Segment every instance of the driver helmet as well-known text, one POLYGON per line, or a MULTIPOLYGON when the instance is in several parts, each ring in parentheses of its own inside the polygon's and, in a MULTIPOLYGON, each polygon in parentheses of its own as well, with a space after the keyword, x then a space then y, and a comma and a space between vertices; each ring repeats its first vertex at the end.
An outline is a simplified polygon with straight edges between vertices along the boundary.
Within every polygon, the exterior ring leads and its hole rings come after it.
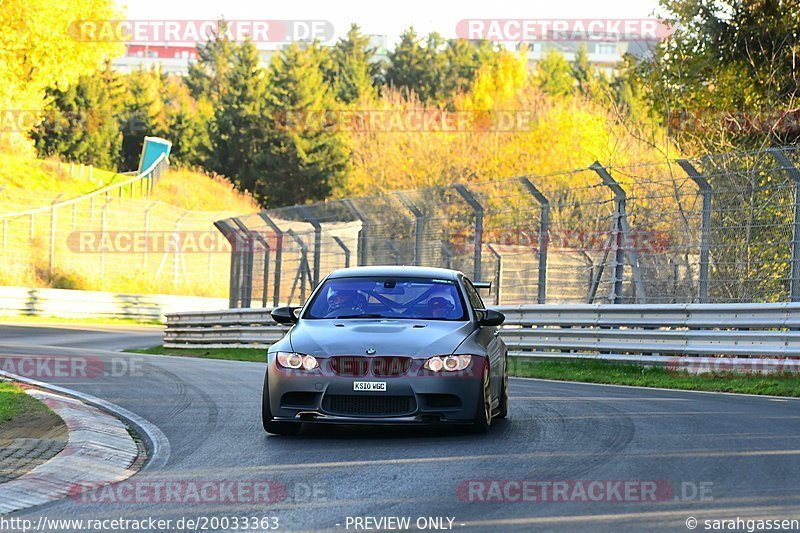
POLYGON ((427 304, 428 309, 432 315, 437 318, 447 316, 455 307, 451 300, 444 297, 438 296, 430 298, 427 304))
POLYGON ((329 292, 327 300, 329 309, 332 310, 344 308, 356 308, 359 300, 357 290, 339 289, 333 289, 329 292))

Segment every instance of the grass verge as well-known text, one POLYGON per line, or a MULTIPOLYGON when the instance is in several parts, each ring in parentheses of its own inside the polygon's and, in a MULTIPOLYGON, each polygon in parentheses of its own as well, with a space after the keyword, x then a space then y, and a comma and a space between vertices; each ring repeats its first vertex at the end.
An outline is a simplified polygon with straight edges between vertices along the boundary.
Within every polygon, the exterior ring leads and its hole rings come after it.
POLYGON ((266 349, 234 348, 185 348, 177 349, 158 346, 151 348, 144 349, 126 350, 133 353, 196 357, 201 358, 229 360, 239 361, 262 362, 266 362, 266 349))
POLYGON ((570 381, 678 389, 783 396, 800 397, 800 378, 795 374, 783 374, 763 375, 719 372, 696 375, 661 368, 630 365, 611 364, 593 360, 556 362, 552 361, 529 361, 510 358, 509 373, 514 376, 570 381))
POLYGON ((3 425, 11 421, 16 417, 23 414, 37 412, 45 412, 48 410, 46 406, 34 398, 25 393, 23 389, 17 385, 11 382, 0 381, 0 430, 2 430, 3 425))

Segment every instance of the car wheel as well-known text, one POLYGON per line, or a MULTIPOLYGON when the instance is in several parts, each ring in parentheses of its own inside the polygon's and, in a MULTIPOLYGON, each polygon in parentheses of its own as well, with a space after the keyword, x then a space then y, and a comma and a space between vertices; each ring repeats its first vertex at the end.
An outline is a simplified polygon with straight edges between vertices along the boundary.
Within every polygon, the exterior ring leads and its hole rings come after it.
POLYGON ((505 419, 508 415, 508 359, 506 354, 504 362, 504 372, 499 399, 498 413, 494 416, 499 419, 505 419))
POLYGON ((475 418, 472 425, 474 432, 483 433, 487 432, 491 425, 492 415, 491 400, 492 402, 488 363, 484 365, 482 384, 481 382, 481 395, 482 401, 478 402, 475 418))
POLYGON ((298 433, 301 427, 301 423, 297 422, 281 422, 273 421, 269 399, 268 376, 265 376, 262 398, 262 423, 265 431, 272 434, 283 435, 293 435, 298 433))

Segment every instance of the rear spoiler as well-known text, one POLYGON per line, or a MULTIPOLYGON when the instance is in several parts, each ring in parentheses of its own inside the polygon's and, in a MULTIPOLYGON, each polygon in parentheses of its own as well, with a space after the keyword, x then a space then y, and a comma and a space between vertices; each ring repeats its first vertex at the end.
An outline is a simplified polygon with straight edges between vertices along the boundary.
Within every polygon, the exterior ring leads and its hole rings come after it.
POLYGON ((491 288, 492 282, 488 281, 474 281, 476 282, 472 282, 473 286, 477 289, 481 289, 490 290, 491 288))

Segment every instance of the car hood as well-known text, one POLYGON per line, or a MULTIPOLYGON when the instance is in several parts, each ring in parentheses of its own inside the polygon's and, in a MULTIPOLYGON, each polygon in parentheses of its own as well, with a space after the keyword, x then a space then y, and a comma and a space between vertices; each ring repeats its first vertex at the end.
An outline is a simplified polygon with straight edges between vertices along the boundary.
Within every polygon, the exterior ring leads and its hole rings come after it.
POLYGON ((296 352, 319 356, 344 355, 366 355, 368 350, 375 350, 374 355, 416 356, 445 355, 451 354, 475 330, 471 322, 434 321, 382 319, 346 319, 324 320, 302 320, 292 328, 290 335, 291 348, 296 352))

